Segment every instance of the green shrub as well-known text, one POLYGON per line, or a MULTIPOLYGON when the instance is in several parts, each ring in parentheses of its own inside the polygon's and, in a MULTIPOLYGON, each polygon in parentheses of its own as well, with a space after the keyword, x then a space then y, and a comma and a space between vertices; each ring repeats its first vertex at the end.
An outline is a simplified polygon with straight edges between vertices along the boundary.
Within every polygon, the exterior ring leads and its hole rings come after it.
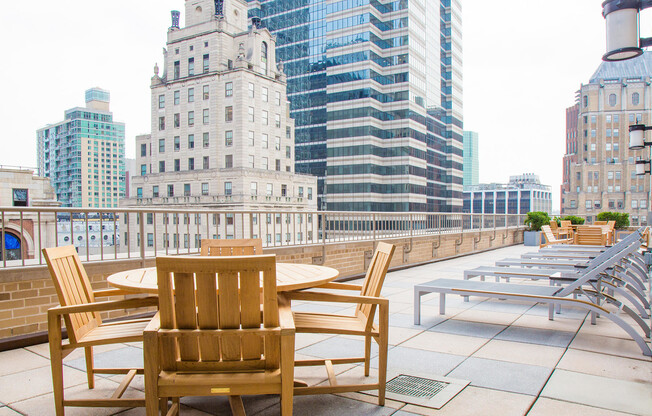
POLYGON ((543 225, 548 225, 551 220, 547 212, 528 212, 526 218, 524 222, 525 225, 528 225, 530 231, 540 231, 543 225))
POLYGON ((615 221, 615 229, 623 229, 629 227, 630 224, 629 219, 629 214, 625 213, 609 212, 602 212, 597 215, 597 221, 615 221))
POLYGON ((561 220, 567 221, 571 221, 571 224, 574 224, 581 225, 585 223, 585 219, 581 217, 571 215, 561 218, 561 220))

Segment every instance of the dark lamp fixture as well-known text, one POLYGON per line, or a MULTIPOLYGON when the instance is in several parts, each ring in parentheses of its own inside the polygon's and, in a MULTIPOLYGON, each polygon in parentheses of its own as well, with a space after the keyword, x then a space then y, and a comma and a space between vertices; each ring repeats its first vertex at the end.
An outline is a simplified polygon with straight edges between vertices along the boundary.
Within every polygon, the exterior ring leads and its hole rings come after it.
POLYGON ((643 176, 641 175, 649 174, 650 172, 650 161, 648 160, 637 160, 636 163, 636 175, 643 176))
POLYGON ((652 38, 640 38, 639 19, 639 11, 652 6, 652 0, 607 0, 602 3, 603 13, 606 23, 606 39, 607 53, 601 58, 605 61, 618 61, 630 59, 640 56, 643 52, 642 48, 652 46, 652 38))
POLYGON ((645 130, 652 130, 652 127, 649 127, 642 124, 635 124, 629 126, 629 150, 640 150, 647 146, 651 146, 652 142, 645 142, 645 130))

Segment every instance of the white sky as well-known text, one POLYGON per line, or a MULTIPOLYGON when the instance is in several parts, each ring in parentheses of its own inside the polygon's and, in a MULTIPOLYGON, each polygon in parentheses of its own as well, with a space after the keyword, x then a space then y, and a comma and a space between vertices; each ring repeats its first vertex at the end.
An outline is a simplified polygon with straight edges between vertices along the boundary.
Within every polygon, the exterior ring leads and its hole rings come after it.
MULTIPOLYGON (((542 182, 553 187, 553 209, 558 210, 565 138, 565 109, 574 104, 575 93, 597 68, 605 48, 601 0, 503 0, 499 2, 484 0, 461 0, 463 5, 464 67, 464 128, 480 133, 480 182, 507 182, 508 176, 528 172, 540 175, 542 182)), ((56 2, 40 0, 35 2, 21 1, 3 2, 0 38, 4 40, 0 77, 4 82, 0 104, 0 165, 36 167, 36 130, 48 124, 62 121, 65 109, 84 105, 84 90, 97 86, 111 91, 111 107, 115 120, 125 122, 127 157, 134 157, 134 136, 150 132, 150 80, 155 62, 161 64, 167 29, 170 25, 170 10, 181 10, 183 23, 184 1, 180 0, 61 0, 56 2)))

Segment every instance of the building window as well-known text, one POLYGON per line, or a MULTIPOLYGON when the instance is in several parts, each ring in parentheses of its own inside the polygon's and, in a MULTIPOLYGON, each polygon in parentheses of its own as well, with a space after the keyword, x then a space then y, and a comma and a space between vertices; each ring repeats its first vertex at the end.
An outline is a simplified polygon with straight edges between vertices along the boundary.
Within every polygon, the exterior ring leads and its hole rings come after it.
POLYGON ((189 136, 188 134, 188 149, 193 149, 194 147, 194 134, 190 134, 189 136))
POLYGON ((286 184, 282 184, 281 187, 281 195, 282 197, 286 197, 287 195, 287 186, 286 184))
POLYGON ((180 159, 174 159, 174 171, 180 171, 180 159))
POLYGON ((188 161, 188 170, 194 170, 194 158, 189 158, 188 161))
POLYGON ((189 58, 188 61, 188 76, 193 76, 194 74, 194 58, 189 58))
POLYGON ((207 132, 203 133, 203 144, 202 144, 204 148, 208 148, 210 144, 209 135, 209 134, 210 133, 207 132))
POLYGON ((631 202, 631 208, 634 209, 638 209, 638 201, 634 199, 631 202))
POLYGON ((176 90, 178 91, 174 91, 174 105, 179 105, 180 103, 180 91, 176 90))
POLYGON ((147 172, 147 166, 146 164, 142 164, 141 167, 141 176, 146 176, 147 172))
POLYGON ((207 183, 202 183, 201 186, 201 194, 205 196, 209 194, 209 184, 207 183))
POLYGON ((204 54, 203 57, 203 73, 208 73, 210 69, 210 65, 209 54, 204 54))
POLYGON ((256 196, 257 194, 257 182, 251 182, 250 185, 250 191, 251 195, 256 196))
POLYGON ((584 95, 586 96, 583 96, 583 104, 584 108, 587 108, 588 106, 588 96, 584 95))
POLYGON ((164 173, 165 171, 165 161, 159 161, 159 173, 164 173))
POLYGON ((147 233, 147 247, 152 247, 154 246, 153 239, 154 241, 153 233, 147 233))
POLYGON ((280 128, 281 126, 281 121, 280 116, 279 114, 275 114, 275 126, 276 128, 280 128))
POLYGON ((617 129, 613 129, 613 137, 619 137, 619 129, 615 128, 617 129))
POLYGON ((165 139, 159 139, 159 153, 164 153, 165 151, 165 139))
POLYGON ((204 87, 203 85, 203 100, 208 100, 209 98, 209 85, 205 85, 204 87))
POLYGON ((179 136, 175 136, 174 139, 174 151, 176 152, 180 150, 180 138, 179 136))
POLYGON ((636 93, 636 92, 632 94, 632 104, 634 105, 638 105, 640 102, 640 97, 639 93, 636 93))
POLYGON ((281 93, 278 91, 276 91, 275 94, 275 101, 277 106, 280 106, 281 104, 281 93))
POLYGON ((269 183, 266 186, 266 195, 269 196, 273 196, 273 184, 269 183))
POLYGON ((268 149, 269 146, 268 141, 268 134, 264 133, 262 135, 262 148, 264 149, 268 149))
POLYGON ((189 111, 188 114, 188 126, 194 126, 195 122, 194 117, 194 111, 189 111))
POLYGON ((158 108, 161 109, 165 108, 165 95, 159 95, 159 104, 158 108))
POLYGON ((267 170, 268 170, 268 158, 266 157, 262 157, 261 163, 262 165, 262 169, 267 170))
POLYGON ((291 159, 291 146, 286 146, 286 157, 287 159, 291 159))
POLYGON ((225 107, 225 120, 226 122, 230 122, 233 121, 233 108, 232 106, 229 106, 225 107))
POLYGON ((209 109, 204 109, 203 112, 203 124, 205 125, 209 124, 209 109))
POLYGON ((204 156, 203 159, 203 169, 205 169, 205 170, 210 168, 209 165, 209 158, 208 156, 204 156))
MULTIPOLYGON (((264 110, 262 112, 262 124, 265 126, 269 125, 268 124, 268 112, 264 110)), ((253 121, 252 119, 251 121, 253 121)))
POLYGON ((188 103, 191 103, 195 101, 194 88, 189 88, 188 91, 188 103))
POLYGON ((250 122, 254 122, 255 118, 254 117, 254 109, 253 107, 249 107, 248 110, 248 119, 250 122))
POLYGON ((255 169, 255 156, 253 155, 249 155, 248 158, 249 164, 249 168, 253 169, 254 167, 255 169))
POLYGON ((168 184, 167 189, 168 193, 168 197, 173 197, 174 195, 174 185, 172 184, 168 184))
POLYGON ((277 171, 281 171, 281 163, 280 159, 276 159, 275 162, 275 170, 277 171))
POLYGON ((233 145, 233 131, 229 131, 231 130, 225 132, 225 146, 227 146, 228 147, 233 145))
POLYGON ((248 83, 248 97, 250 98, 254 98, 255 96, 255 87, 253 83, 248 83))
POLYGON ((263 102, 268 102, 268 88, 266 87, 262 87, 261 91, 263 92, 261 93, 263 102))
POLYGON ((609 105, 613 107, 614 106, 617 104, 617 98, 616 94, 610 94, 608 99, 609 105))
POLYGON ((175 113, 174 116, 173 121, 174 119, 174 126, 175 128, 179 128, 180 126, 180 115, 179 113, 175 113))
POLYGON ((255 137, 255 133, 253 131, 249 131, 248 134, 248 140, 249 146, 254 146, 255 140, 254 135, 255 137))
POLYGON ((141 150, 140 155, 141 153, 141 157, 143 157, 147 156, 147 145, 145 144, 141 144, 140 148, 141 150))
POLYGON ((280 137, 275 137, 275 150, 280 150, 281 148, 281 142, 280 137))
POLYGON ((156 185, 152 187, 152 196, 155 198, 159 197, 159 187, 160 186, 156 185))
POLYGON ((180 78, 180 61, 175 61, 174 64, 174 79, 176 80, 180 78))
POLYGON ((189 184, 184 184, 184 196, 191 196, 191 185, 189 184))
POLYGON ((160 117, 159 118, 159 129, 160 131, 165 130, 165 118, 166 117, 162 116, 160 117))
POLYGON ((233 96, 233 84, 232 82, 228 82, 226 83, 225 84, 225 96, 228 97, 233 96))
POLYGON ((225 155, 225 168, 232 168, 233 166, 233 155, 225 155))
POLYGON ((225 182, 224 185, 224 192, 226 196, 228 196, 232 195, 232 182, 225 182))
POLYGON ((308 200, 312 200, 313 196, 313 191, 311 187, 308 187, 307 190, 307 196, 308 200))
POLYGON ((261 65, 263 69, 264 74, 268 76, 268 64, 267 66, 268 60, 268 46, 266 42, 262 42, 261 47, 261 65))

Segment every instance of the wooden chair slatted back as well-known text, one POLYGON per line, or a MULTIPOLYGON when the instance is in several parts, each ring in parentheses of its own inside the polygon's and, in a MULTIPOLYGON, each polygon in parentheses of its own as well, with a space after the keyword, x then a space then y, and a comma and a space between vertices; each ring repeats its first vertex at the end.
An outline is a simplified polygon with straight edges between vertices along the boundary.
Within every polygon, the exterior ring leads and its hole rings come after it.
POLYGON ((555 231, 558 229, 558 226, 556 221, 555 220, 551 220, 549 224, 550 229, 554 232, 555 231))
POLYGON ((543 225, 541 228, 544 234, 544 236, 548 243, 549 242, 553 242, 557 241, 549 225, 543 225))
POLYGON ((614 220, 610 220, 612 221, 608 221, 606 225, 609 226, 609 227, 612 232, 615 228, 616 221, 614 220))
MULTIPOLYGON (((91 284, 73 245, 42 249, 61 306, 72 306, 92 303, 95 301, 91 284)), ((75 343, 89 331, 102 323, 100 313, 90 313, 65 314, 64 319, 71 342, 75 343)))
POLYGON ((594 225, 607 225, 608 222, 606 221, 596 221, 595 220, 594 225))
MULTIPOLYGON (((368 269, 363 283, 360 296, 378 297, 380 295, 387 271, 395 249, 394 245, 382 242, 379 242, 368 269)), ((359 304, 357 308, 357 313, 359 317, 361 313, 367 320, 367 329, 370 329, 373 323, 376 305, 363 304, 359 304)))
POLYGON ((572 224, 570 220, 561 220, 560 225, 560 227, 565 228, 571 228, 572 224))
POLYGON ((578 226, 576 233, 576 240, 578 244, 589 245, 606 245, 605 237, 606 237, 601 226, 578 226))
POLYGON ((164 332, 161 341, 161 369, 171 371, 188 371, 197 370, 228 371, 246 367, 250 369, 279 368, 280 350, 278 334, 264 328, 278 328, 279 324, 276 285, 276 255, 258 255, 233 257, 187 257, 183 256, 157 257, 157 271, 159 294, 159 306, 162 330, 194 330, 193 336, 182 333, 169 337, 164 332), (261 298, 263 304, 261 313, 261 298))
POLYGON ((219 239, 201 239, 201 249, 200 254, 203 256, 231 256, 258 255, 263 254, 262 243, 262 239, 229 239, 225 240, 219 239))

